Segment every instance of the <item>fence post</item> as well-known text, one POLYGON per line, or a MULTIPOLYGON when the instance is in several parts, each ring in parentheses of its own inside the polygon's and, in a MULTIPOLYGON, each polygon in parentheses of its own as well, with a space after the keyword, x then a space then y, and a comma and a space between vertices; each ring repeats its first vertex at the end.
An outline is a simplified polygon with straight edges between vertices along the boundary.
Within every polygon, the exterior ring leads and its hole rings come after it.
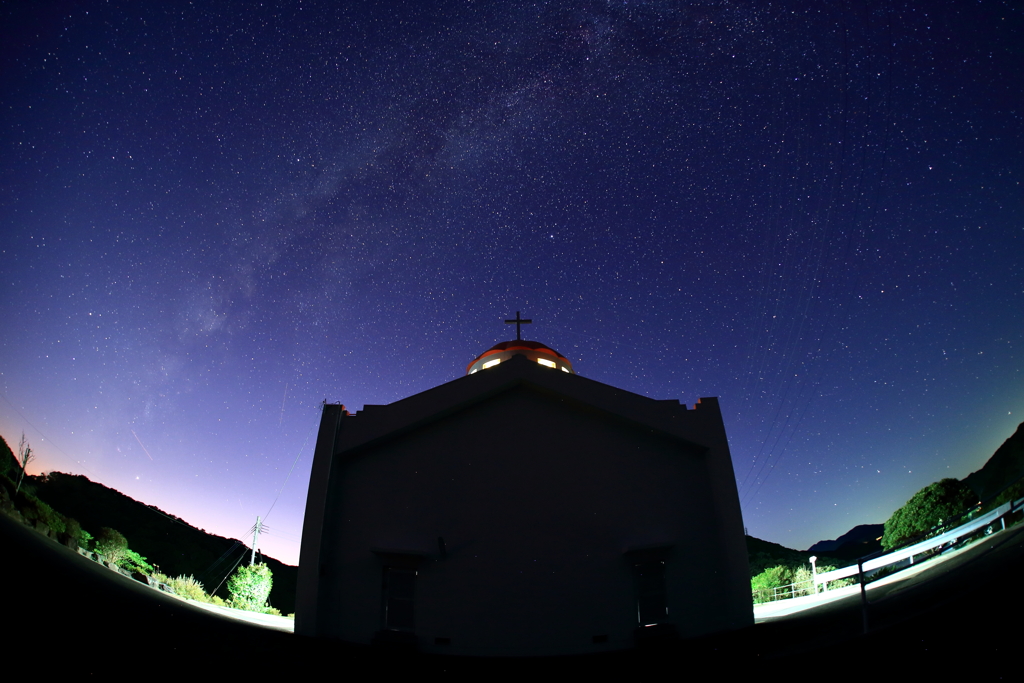
POLYGON ((867 608, 868 606, 866 594, 866 583, 863 568, 863 560, 858 558, 858 574, 860 586, 860 590, 862 611, 862 625, 864 634, 868 634, 868 613, 867 608))

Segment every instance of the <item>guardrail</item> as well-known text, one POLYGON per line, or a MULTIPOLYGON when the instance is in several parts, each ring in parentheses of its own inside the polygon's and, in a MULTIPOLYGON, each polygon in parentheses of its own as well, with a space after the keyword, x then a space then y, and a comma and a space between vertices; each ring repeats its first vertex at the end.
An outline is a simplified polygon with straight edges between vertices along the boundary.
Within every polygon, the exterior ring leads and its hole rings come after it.
MULTIPOLYGON (((1006 528, 1006 516, 1024 510, 1024 498, 1006 503, 983 515, 938 535, 879 556, 866 556, 860 559, 857 564, 823 573, 815 573, 811 579, 773 588, 753 591, 754 604, 778 601, 828 591, 830 582, 854 577, 863 587, 871 579, 865 575, 909 559, 909 565, 914 565, 914 557, 948 544, 952 545, 964 537, 977 533, 980 529, 999 522, 1002 530, 1006 528)), ((866 601, 866 594, 861 597, 866 601)))
POLYGON ((912 565, 914 556, 944 545, 955 542, 961 538, 972 534, 982 528, 999 521, 1005 530, 1005 517, 1024 508, 1024 497, 1015 501, 1006 503, 991 511, 960 526, 928 539, 883 555, 861 561, 856 565, 814 575, 815 587, 824 586, 827 591, 827 582, 857 576, 862 576, 864 572, 870 572, 909 559, 912 565))

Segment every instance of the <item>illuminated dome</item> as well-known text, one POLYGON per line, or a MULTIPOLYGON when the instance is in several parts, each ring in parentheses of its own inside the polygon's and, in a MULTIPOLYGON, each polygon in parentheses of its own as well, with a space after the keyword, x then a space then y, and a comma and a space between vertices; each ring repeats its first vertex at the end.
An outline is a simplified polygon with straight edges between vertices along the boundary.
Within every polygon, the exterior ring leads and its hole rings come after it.
POLYGON ((535 362, 546 367, 563 371, 571 374, 575 374, 570 361, 561 354, 540 342, 523 340, 514 340, 498 343, 480 355, 467 366, 467 375, 492 367, 516 355, 522 355, 535 362))

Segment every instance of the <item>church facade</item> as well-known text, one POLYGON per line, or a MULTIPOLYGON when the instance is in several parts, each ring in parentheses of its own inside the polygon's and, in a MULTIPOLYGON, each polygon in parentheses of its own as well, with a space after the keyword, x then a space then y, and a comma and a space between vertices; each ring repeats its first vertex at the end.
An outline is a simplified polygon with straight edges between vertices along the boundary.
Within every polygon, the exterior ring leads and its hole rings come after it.
POLYGON ((575 375, 569 360, 541 343, 517 340, 494 346, 469 365, 466 376, 389 405, 368 407, 352 416, 339 405, 325 405, 315 451, 302 538, 295 629, 297 634, 339 638, 352 643, 399 642, 430 652, 485 656, 519 656, 575 654, 630 648, 650 638, 689 637, 751 625, 752 613, 744 532, 729 449, 717 399, 702 398, 692 409, 673 400, 654 400, 575 375))

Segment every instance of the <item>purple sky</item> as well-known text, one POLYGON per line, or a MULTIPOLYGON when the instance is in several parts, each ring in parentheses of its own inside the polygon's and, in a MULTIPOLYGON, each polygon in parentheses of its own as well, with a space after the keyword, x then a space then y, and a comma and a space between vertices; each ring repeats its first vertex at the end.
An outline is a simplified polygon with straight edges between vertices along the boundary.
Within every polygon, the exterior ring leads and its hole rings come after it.
POLYGON ((1012 3, 624 2, 416 2, 401 3, 5 3, 0 9, 0 254, 4 263, 0 293, 0 432, 14 448, 23 430, 38 455, 37 469, 80 473, 215 533, 237 538, 270 509, 262 549, 295 564, 320 402, 349 405, 388 403, 458 377, 475 355, 515 333, 500 322, 519 310, 536 321, 523 332, 568 356, 580 375, 654 398, 721 397, 748 532, 799 549, 863 523, 881 522, 923 485, 976 470, 1024 418, 1024 68, 1024 13, 1012 3))

